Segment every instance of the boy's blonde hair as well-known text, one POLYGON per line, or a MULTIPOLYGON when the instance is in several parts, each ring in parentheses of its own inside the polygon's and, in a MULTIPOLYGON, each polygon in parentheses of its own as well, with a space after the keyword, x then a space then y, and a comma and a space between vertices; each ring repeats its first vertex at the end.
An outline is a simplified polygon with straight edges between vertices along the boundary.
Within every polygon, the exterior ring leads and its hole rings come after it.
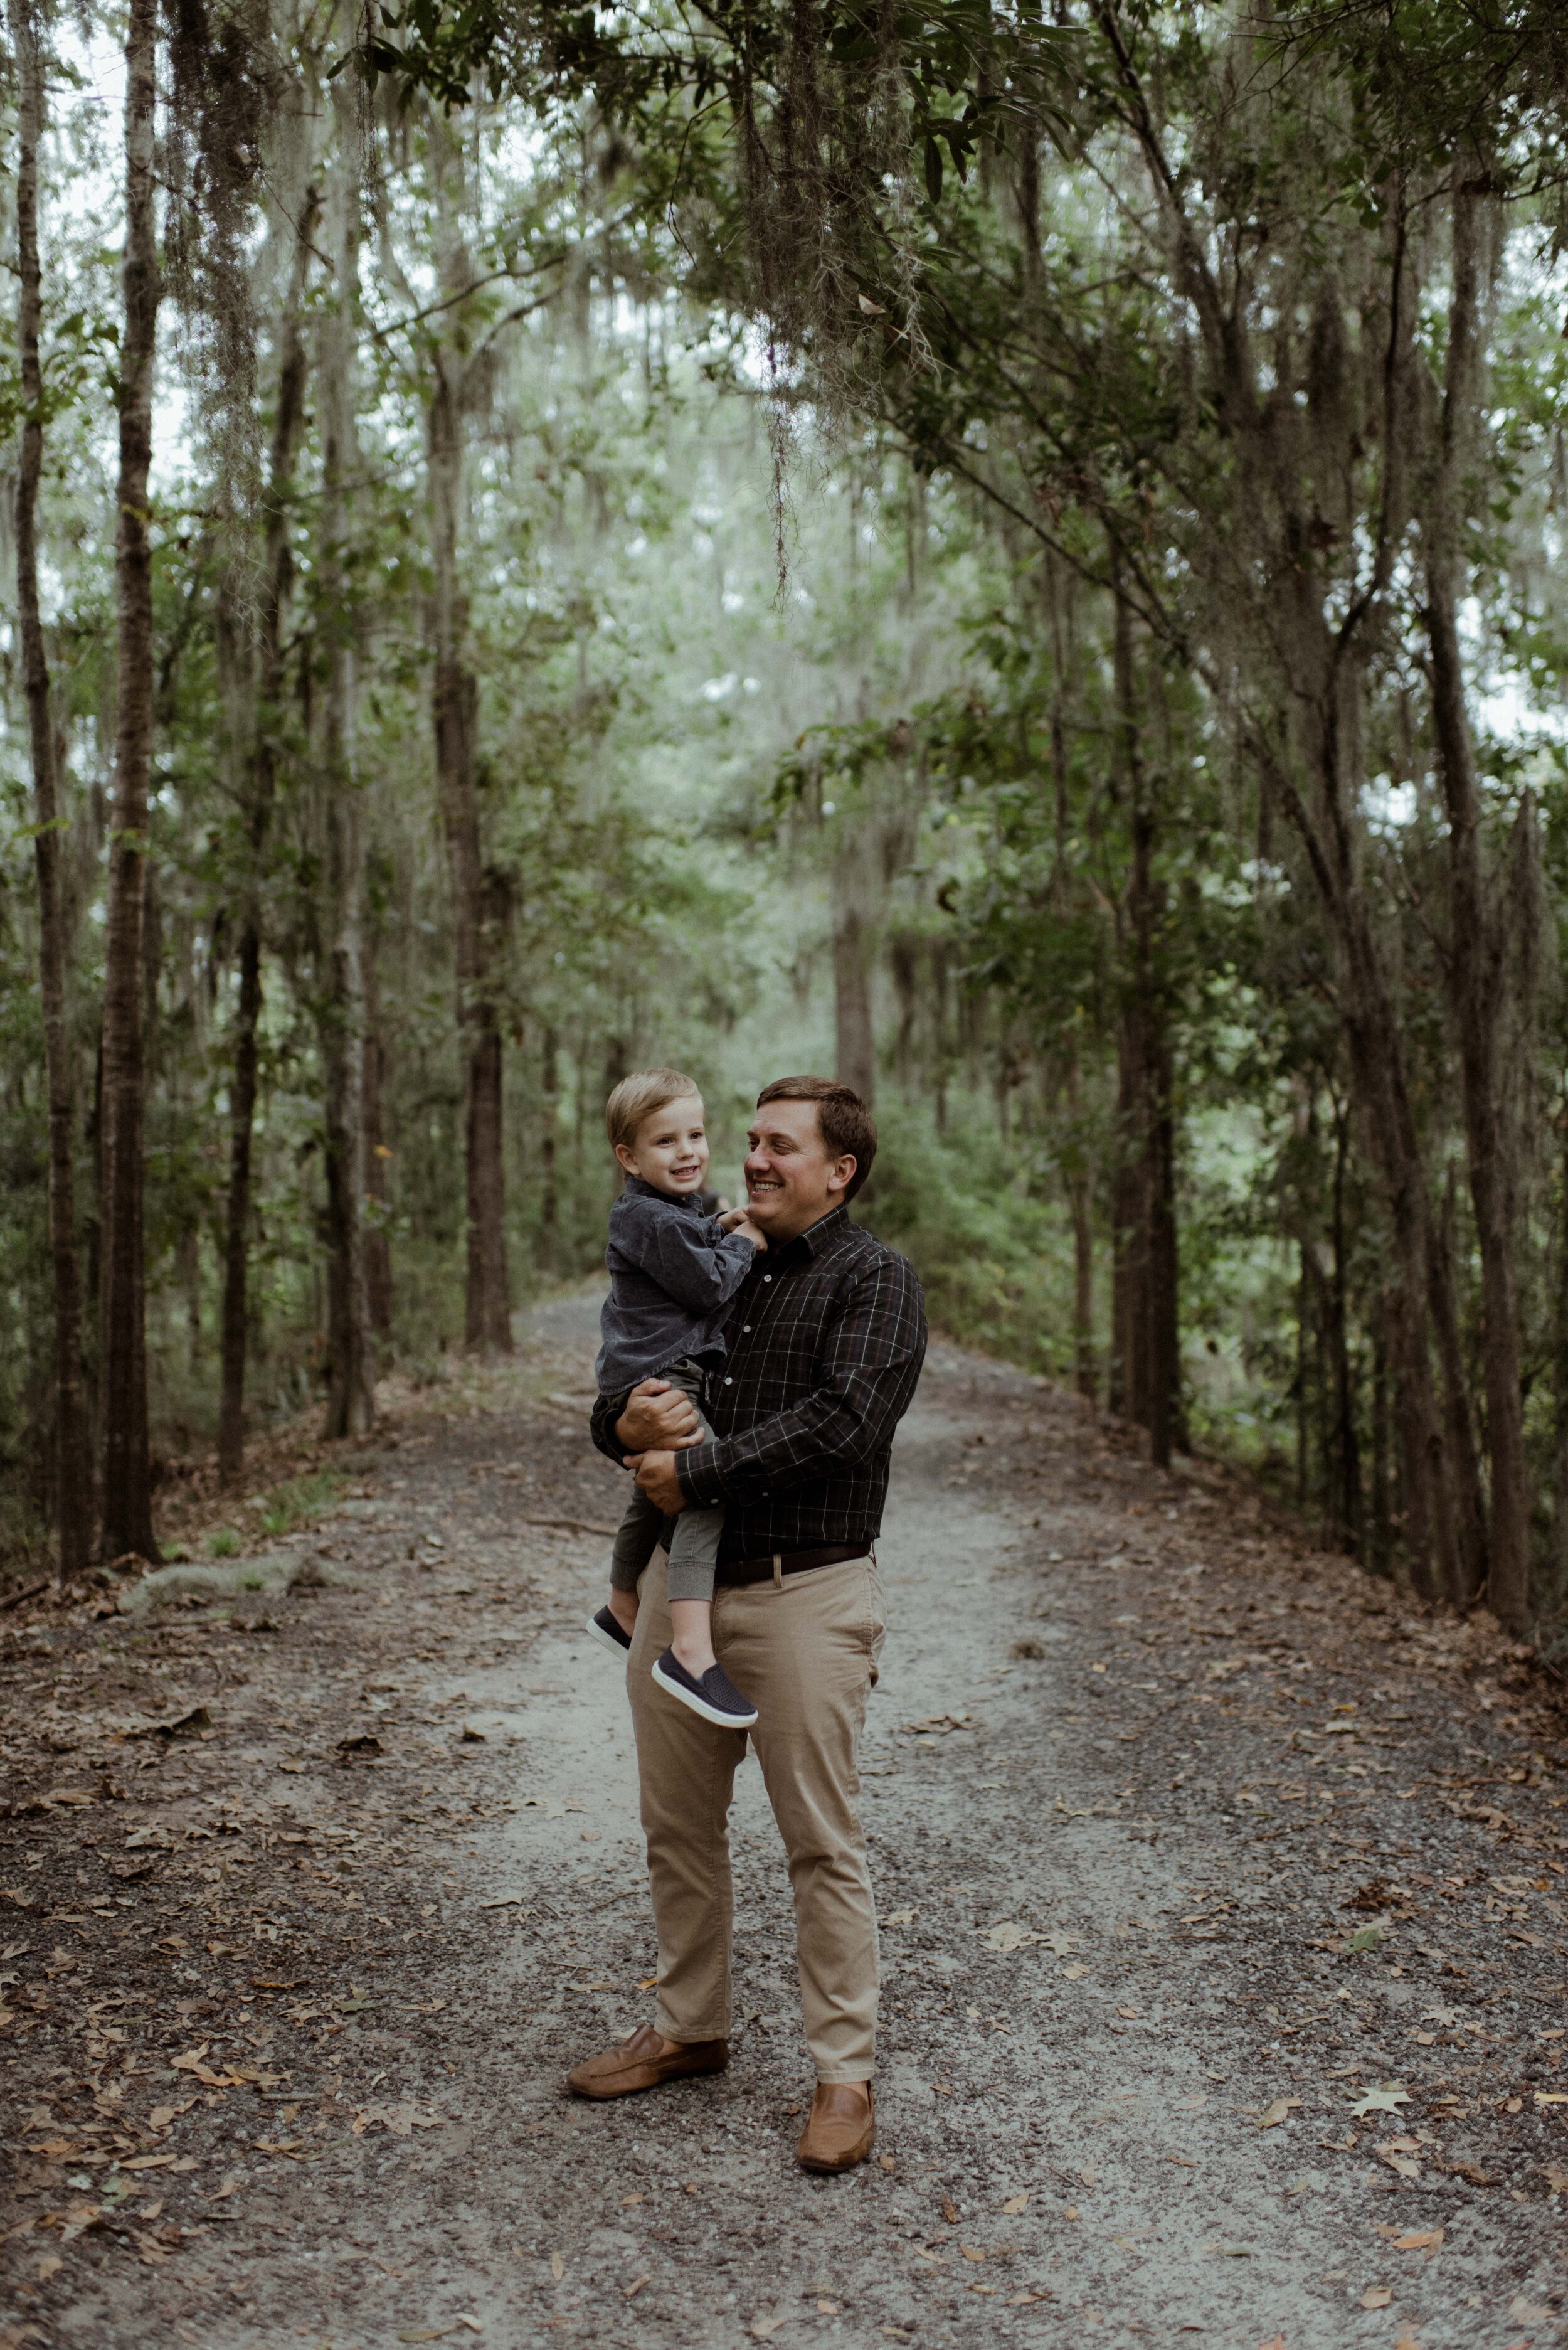
POLYGON ((673 1102, 691 1096, 701 1099, 701 1089, 693 1079, 673 1069, 662 1068, 632 1074, 619 1082, 607 1098, 605 1113, 606 1131, 611 1147, 634 1147, 639 1130, 647 1119, 673 1102))

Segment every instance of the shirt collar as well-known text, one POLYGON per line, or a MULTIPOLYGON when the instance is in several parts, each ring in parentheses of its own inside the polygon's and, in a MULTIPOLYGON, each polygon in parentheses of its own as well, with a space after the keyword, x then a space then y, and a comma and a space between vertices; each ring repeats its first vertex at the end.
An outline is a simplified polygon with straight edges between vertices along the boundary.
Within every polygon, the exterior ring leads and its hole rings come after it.
POLYGON ((665 1192, 659 1188, 635 1175, 628 1175, 626 1180, 625 1192, 656 1200, 670 1205, 695 1210, 699 1215, 702 1214, 701 1194, 676 1195, 665 1192))
POLYGON ((842 1232, 848 1223, 847 1206, 841 1203, 801 1233, 794 1236, 779 1253, 782 1257, 800 1249, 814 1259, 842 1232))

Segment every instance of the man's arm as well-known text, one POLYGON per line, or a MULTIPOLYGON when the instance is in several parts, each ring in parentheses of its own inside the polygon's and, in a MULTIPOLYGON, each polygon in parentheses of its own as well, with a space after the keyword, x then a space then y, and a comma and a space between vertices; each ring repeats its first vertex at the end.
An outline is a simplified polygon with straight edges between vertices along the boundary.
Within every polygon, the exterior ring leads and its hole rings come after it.
POLYGON ((680 1490, 694 1503, 740 1503, 808 1482, 829 1467, 854 1464, 886 1450, 914 1391, 926 1347, 926 1319, 919 1284, 906 1260, 891 1253, 858 1279, 828 1331, 823 1381, 805 1399, 740 1432, 682 1451, 677 1471, 680 1490))

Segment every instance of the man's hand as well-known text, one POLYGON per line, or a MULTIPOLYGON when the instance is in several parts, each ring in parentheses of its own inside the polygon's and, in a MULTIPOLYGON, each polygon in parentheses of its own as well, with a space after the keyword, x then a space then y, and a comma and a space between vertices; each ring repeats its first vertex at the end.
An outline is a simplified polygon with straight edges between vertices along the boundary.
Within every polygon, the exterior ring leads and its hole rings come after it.
POLYGON ((628 1454, 680 1449, 697 1440, 698 1415, 688 1396, 664 1380, 650 1378, 633 1388, 613 1434, 628 1454))
POLYGON ((628 1460, 628 1466, 635 1470, 637 1484, 651 1503, 666 1515, 676 1515, 687 1503, 677 1476, 678 1454, 670 1451, 649 1451, 628 1460))

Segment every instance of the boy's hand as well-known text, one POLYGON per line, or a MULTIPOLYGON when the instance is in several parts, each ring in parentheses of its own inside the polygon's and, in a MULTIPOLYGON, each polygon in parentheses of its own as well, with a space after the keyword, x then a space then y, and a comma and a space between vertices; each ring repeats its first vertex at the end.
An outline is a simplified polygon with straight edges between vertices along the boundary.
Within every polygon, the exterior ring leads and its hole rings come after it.
POLYGON ((717 1219, 722 1230, 727 1232, 733 1231, 747 1221, 747 1210, 743 1208, 731 1208, 720 1213, 717 1219))
POLYGON ((650 1378, 633 1388, 613 1433, 628 1454, 680 1448, 697 1440, 698 1414, 687 1395, 666 1381, 650 1378))
POLYGON ((687 1503, 677 1476, 678 1453, 667 1451, 650 1451, 629 1460, 627 1465, 634 1470, 639 1486, 650 1502, 666 1515, 676 1515, 687 1503))
POLYGON ((752 1243, 754 1248, 761 1249, 766 1246, 765 1236, 751 1220, 745 1209, 733 1209, 718 1219, 725 1232, 737 1232, 752 1243))

